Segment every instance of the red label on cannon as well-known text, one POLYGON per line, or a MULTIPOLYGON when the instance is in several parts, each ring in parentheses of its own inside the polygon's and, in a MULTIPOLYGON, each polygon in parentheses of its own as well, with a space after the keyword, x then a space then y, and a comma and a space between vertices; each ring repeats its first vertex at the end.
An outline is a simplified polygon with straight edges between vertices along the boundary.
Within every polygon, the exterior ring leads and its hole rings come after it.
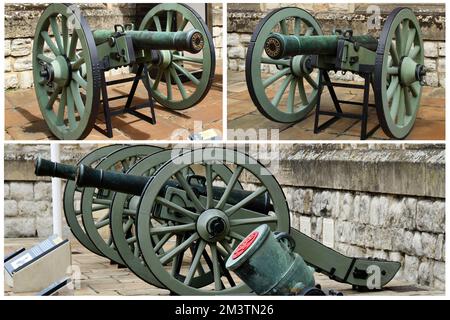
POLYGON ((238 246, 234 252, 232 256, 232 259, 235 259, 242 255, 252 244, 255 240, 258 237, 259 233, 258 231, 254 231, 245 238, 238 246))

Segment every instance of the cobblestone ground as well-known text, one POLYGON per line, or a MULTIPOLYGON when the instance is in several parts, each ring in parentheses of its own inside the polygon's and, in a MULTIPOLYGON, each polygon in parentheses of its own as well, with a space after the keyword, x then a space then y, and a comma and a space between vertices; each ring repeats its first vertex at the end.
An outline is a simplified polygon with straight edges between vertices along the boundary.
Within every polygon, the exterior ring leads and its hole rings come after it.
MULTIPOLYGON (((141 280, 126 268, 119 268, 115 265, 111 265, 109 261, 92 253, 73 240, 71 245, 72 247, 72 257, 73 263, 79 266, 81 270, 81 276, 80 287, 74 291, 66 290, 63 294, 81 296, 97 295, 108 296, 121 295, 126 296, 153 295, 170 295, 168 290, 160 289, 148 284, 141 280)), ((444 291, 439 291, 428 287, 412 285, 405 282, 395 281, 391 281, 388 286, 381 291, 373 292, 361 292, 353 291, 349 285, 335 282, 320 274, 316 274, 316 282, 320 284, 325 289, 332 289, 340 291, 345 295, 360 296, 388 295, 405 296, 436 295, 443 295, 444 291)), ((5 241, 5 255, 6 255, 22 247, 29 247, 39 241, 39 239, 33 238, 11 239, 6 238, 5 241)), ((5 285, 5 295, 14 295, 10 288, 5 285)), ((19 295, 34 295, 34 293, 23 293, 19 295)))
MULTIPOLYGON (((254 106, 247 89, 244 72, 238 72, 228 71, 228 129, 276 129, 280 130, 280 140, 359 140, 361 125, 359 121, 352 119, 341 119, 317 135, 313 131, 314 123, 314 112, 312 112, 301 122, 294 124, 274 122, 264 117, 254 106)), ((441 88, 424 87, 421 103, 414 127, 407 139, 412 140, 445 140, 445 90, 441 88)), ((341 88, 335 88, 339 100, 362 101, 363 90, 341 88)), ((326 88, 322 97, 322 110, 335 111, 330 97, 326 88)), ((375 108, 369 108, 368 130, 378 123, 376 112, 375 108)), ((353 106, 343 105, 344 112, 349 112, 360 114, 362 110, 360 106, 353 106)), ((389 139, 380 128, 370 139, 375 140, 389 139)), ((320 124, 331 118, 327 116, 321 116, 320 124)), ((373 104, 373 93, 371 92, 369 101, 373 104)), ((229 139, 234 138, 229 135, 229 139)))
MULTIPOLYGON (((202 121, 202 130, 215 129, 222 133, 222 63, 220 59, 216 63, 216 72, 213 84, 205 99, 199 104, 189 109, 181 111, 172 111, 155 103, 156 126, 129 114, 125 114, 113 117, 112 121, 114 140, 169 140, 176 129, 187 129, 188 133, 181 139, 187 139, 190 133, 194 132, 194 121, 202 121)), ((35 91, 32 89, 12 90, 5 92, 5 140, 33 140, 54 139, 42 117, 35 95, 35 91)), ((131 83, 121 85, 117 85, 108 89, 108 93, 110 97, 126 94, 130 91, 131 83)), ((143 103, 148 96, 141 82, 137 89, 133 104, 143 103)), ((91 140, 109 140, 106 136, 93 129, 86 139, 91 140)), ((122 99, 110 102, 112 110, 125 105, 126 100, 122 99)), ((97 121, 100 127, 105 128, 103 114, 99 113, 97 121)), ((149 109, 140 109, 142 113, 149 115, 149 109)), ((174 88, 175 97, 178 90, 174 88)))

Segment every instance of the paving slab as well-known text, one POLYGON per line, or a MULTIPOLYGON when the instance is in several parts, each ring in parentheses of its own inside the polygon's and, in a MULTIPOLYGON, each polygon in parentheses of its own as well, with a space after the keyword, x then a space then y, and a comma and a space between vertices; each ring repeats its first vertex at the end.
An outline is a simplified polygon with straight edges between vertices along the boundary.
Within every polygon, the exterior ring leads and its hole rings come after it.
MULTIPOLYGON (((117 265, 110 264, 109 260, 102 257, 98 256, 84 248, 77 240, 71 239, 72 256, 73 262, 79 266, 81 273, 81 277, 74 289, 70 290, 65 290, 61 295, 91 296, 93 295, 102 296, 115 296, 119 295, 126 296, 156 296, 158 295, 169 296, 170 292, 168 290, 155 287, 143 281, 126 268, 118 268, 117 265)), ((333 289, 341 292, 346 296, 388 296, 443 295, 444 292, 432 288, 393 279, 382 291, 362 292, 352 290, 351 285, 336 282, 323 275, 315 273, 316 283, 319 283, 323 289, 333 289)), ((4 242, 4 253, 8 254, 22 247, 29 248, 43 239, 36 238, 25 238, 15 239, 7 238, 4 242)), ((4 290, 5 295, 9 296, 18 295, 25 296, 36 295, 32 292, 18 294, 14 294, 11 289, 5 283, 4 290)))

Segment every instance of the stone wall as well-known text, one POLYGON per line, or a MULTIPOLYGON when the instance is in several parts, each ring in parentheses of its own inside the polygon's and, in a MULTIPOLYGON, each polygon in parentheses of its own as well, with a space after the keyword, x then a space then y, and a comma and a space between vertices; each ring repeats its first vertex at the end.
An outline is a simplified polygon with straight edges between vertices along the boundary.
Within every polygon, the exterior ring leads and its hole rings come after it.
MULTIPOLYGON (((5 64, 4 69, 5 85, 5 89, 21 89, 33 87, 32 64, 32 50, 34 34, 37 22, 43 10, 46 8, 47 4, 32 3, 28 4, 5 4, 5 64)), ((90 4, 80 4, 81 9, 91 29, 95 29, 104 28, 109 29, 113 27, 113 24, 122 24, 134 22, 136 13, 136 5, 125 3, 118 4, 106 3, 94 3, 90 4)), ((216 55, 219 60, 222 55, 222 8, 221 4, 214 4, 212 7, 212 21, 213 39, 216 46, 216 55)), ((119 68, 121 69, 108 71, 107 75, 113 75, 123 73, 128 73, 128 68, 119 68)))
MULTIPOLYGON (((445 289, 445 154, 444 145, 414 145, 408 144, 392 145, 370 145, 370 152, 364 144, 348 145, 319 145, 304 145, 292 147, 281 147, 281 159, 275 176, 283 188, 291 213, 291 225, 304 233, 344 254, 359 257, 373 257, 401 262, 401 269, 397 275, 397 279, 441 289, 445 289)), ((256 188, 251 177, 247 177, 247 187, 256 188)))
MULTIPOLYGON (((388 259, 401 262, 402 266, 397 278, 403 280, 444 289, 445 283, 445 145, 411 144, 308 144, 304 145, 280 145, 277 169, 273 174, 282 186, 291 211, 291 225, 307 234, 346 255, 388 259)), ((5 237, 45 237, 51 233, 51 184, 48 178, 35 178, 33 161, 39 156, 49 157, 49 145, 6 144, 5 149, 5 237)), ((63 162, 73 163, 98 145, 64 145, 61 154, 63 162)), ((254 178, 243 176, 247 188, 256 188, 254 178)), ((271 158, 270 154, 260 160, 264 162, 271 158)), ((64 234, 69 235, 67 227, 64 234)))
MULTIPOLYGON (((328 4, 323 3, 317 4, 311 3, 307 4, 277 3, 270 4, 228 4, 228 40, 227 44, 228 60, 228 69, 235 71, 245 71, 245 64, 246 50, 252 34, 260 20, 264 18, 268 12, 277 8, 289 6, 297 6, 311 12, 322 27, 324 34, 330 34, 335 26, 343 29, 352 28, 355 34, 364 34, 369 33, 378 38, 380 30, 368 30, 368 22, 372 14, 368 8, 369 4, 342 3, 328 4)), ((404 4, 413 9, 420 23, 425 49, 425 62, 428 72, 425 80, 427 85, 435 87, 445 87, 445 8, 443 4, 404 4)), ((381 4, 380 8, 381 22, 382 27, 388 15, 397 5, 381 4)), ((349 80, 360 80, 360 78, 349 73, 344 76, 340 73, 333 78, 349 80)))

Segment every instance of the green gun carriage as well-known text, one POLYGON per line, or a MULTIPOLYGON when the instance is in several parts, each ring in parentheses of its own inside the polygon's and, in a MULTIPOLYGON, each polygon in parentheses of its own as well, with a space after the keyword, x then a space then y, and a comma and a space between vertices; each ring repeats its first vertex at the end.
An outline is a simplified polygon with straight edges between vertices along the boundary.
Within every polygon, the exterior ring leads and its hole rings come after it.
POLYGON ((286 123, 293 123, 303 120, 315 107, 314 132, 318 133, 342 118, 356 119, 361 121, 361 139, 368 139, 380 126, 388 137, 398 139, 404 139, 413 128, 419 106, 426 73, 424 66, 424 50, 420 26, 412 10, 408 8, 397 8, 390 13, 385 22, 379 40, 370 35, 354 35, 352 30, 334 30, 332 35, 324 35, 320 25, 310 13, 299 8, 288 7, 274 10, 261 21, 254 32, 248 47, 246 62, 246 81, 253 103, 264 116, 274 121, 286 123), (364 85, 330 81, 329 71, 351 72, 364 78, 364 85), (363 102, 339 100, 334 87, 364 89, 363 102), (325 85, 329 90, 335 110, 324 109, 321 104, 321 97, 325 85), (367 128, 369 107, 375 107, 379 124, 370 129, 367 128), (362 106, 362 113, 344 112, 341 105, 351 105, 362 106), (332 118, 319 125, 319 115, 331 116, 332 118), (369 90, 372 85, 375 103, 369 103, 369 90))
POLYGON ((181 110, 193 107, 205 97, 211 87, 215 70, 215 53, 212 38, 208 28, 198 13, 187 5, 170 3, 156 5, 145 16, 137 30, 133 24, 115 25, 113 30, 91 30, 79 7, 74 5, 56 3, 48 6, 41 15, 36 28, 33 49, 33 76, 36 95, 41 112, 50 130, 57 138, 70 140, 83 139, 95 128, 110 138, 113 134, 111 118, 116 115, 128 113, 152 124, 156 123, 154 101, 171 110, 181 110), (129 66, 134 76, 106 81, 104 73, 109 70, 129 66), (128 82, 133 82, 129 94, 108 97, 107 87, 128 82), (134 95, 140 80, 144 85, 148 95, 147 102, 132 105, 134 95), (125 107, 113 110, 109 108, 109 101, 126 99, 125 107), (96 120, 102 104, 105 128, 98 126, 96 120), (148 116, 139 110, 144 108, 149 110, 148 116))
POLYGON ((303 258, 307 265, 337 281, 348 283, 357 288, 367 288, 370 275, 369 267, 378 267, 381 275, 380 285, 384 287, 394 276, 400 267, 400 263, 381 260, 347 257, 301 233, 290 225, 289 209, 282 189, 273 175, 260 163, 246 154, 235 150, 218 147, 191 149, 167 149, 146 145, 121 146, 115 145, 97 149, 82 158, 76 167, 39 159, 36 163, 36 174, 67 179, 63 200, 66 220, 74 235, 86 248, 118 264, 126 266, 139 277, 152 285, 170 290, 174 294, 191 295, 249 294, 253 291, 226 268, 225 262, 241 241, 258 226, 267 225, 271 231, 287 233, 295 244, 295 252, 303 258), (246 178, 254 181, 259 187, 252 189, 246 186, 246 178))

